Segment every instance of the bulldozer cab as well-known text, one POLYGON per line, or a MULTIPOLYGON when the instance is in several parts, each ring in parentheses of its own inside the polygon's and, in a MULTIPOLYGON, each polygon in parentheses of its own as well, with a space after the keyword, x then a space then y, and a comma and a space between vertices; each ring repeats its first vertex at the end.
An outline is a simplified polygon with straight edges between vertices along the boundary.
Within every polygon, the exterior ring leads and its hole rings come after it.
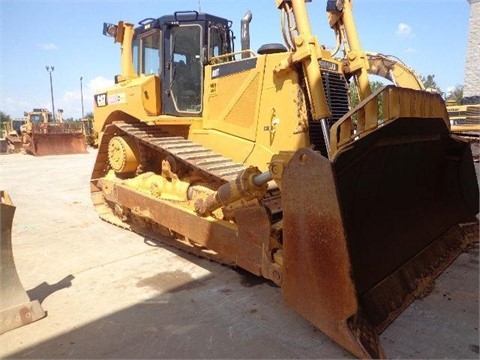
POLYGON ((24 116, 26 116, 27 120, 27 122, 36 123, 47 123, 54 122, 54 116, 50 112, 45 109, 33 109, 33 111, 31 112, 24 112, 24 116))
POLYGON ((230 30, 231 22, 225 19, 206 14, 202 14, 195 11, 184 11, 161 17, 157 19, 146 19, 140 22, 140 26, 135 29, 132 47, 134 67, 137 73, 147 75, 154 74, 159 76, 162 96, 162 113, 177 116, 202 116, 202 104, 204 65, 208 64, 212 57, 232 52, 233 46, 233 38, 230 30))

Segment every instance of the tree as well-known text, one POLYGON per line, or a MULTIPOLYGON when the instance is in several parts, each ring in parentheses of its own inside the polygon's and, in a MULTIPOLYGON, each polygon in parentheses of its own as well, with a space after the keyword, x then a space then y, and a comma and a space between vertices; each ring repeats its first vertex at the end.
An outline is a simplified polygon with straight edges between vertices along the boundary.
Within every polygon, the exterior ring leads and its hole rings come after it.
POLYGON ((461 102, 463 98, 463 94, 464 86, 462 85, 456 85, 456 87, 451 91, 447 94, 447 96, 446 100, 456 101, 454 102, 457 104, 461 104, 461 102))
POLYGON ((435 75, 428 75, 425 77, 426 76, 421 76, 420 78, 423 83, 425 88, 428 90, 435 90, 433 91, 440 93, 438 94, 442 94, 442 92, 440 88, 437 84, 435 80, 435 75))
MULTIPOLYGON (((349 86, 349 90, 351 99, 351 108, 355 107, 359 102, 358 90, 354 82, 352 81, 349 86)), ((380 87, 385 86, 385 84, 379 81, 374 81, 370 82, 370 84, 371 89, 372 93, 379 89, 380 87)))
POLYGON ((11 119, 10 115, 5 114, 3 111, 0 111, 0 134, 3 129, 6 129, 6 125, 11 119))
POLYGON ((88 112, 85 116, 85 118, 92 119, 94 118, 93 113, 94 112, 88 112))
MULTIPOLYGON (((351 81, 349 86, 350 102, 350 107, 351 109, 358 105, 359 101, 359 97, 357 88, 354 82, 355 81, 351 81)), ((374 92, 385 85, 385 84, 379 81, 370 81, 370 86, 372 93, 374 92)), ((379 99, 378 110, 380 119, 381 118, 383 109, 383 99, 381 96, 379 99)), ((356 119, 355 115, 353 119, 356 119)))
POLYGON ((10 115, 6 114, 2 111, 0 111, 0 121, 3 122, 7 122, 11 120, 11 119, 10 115))

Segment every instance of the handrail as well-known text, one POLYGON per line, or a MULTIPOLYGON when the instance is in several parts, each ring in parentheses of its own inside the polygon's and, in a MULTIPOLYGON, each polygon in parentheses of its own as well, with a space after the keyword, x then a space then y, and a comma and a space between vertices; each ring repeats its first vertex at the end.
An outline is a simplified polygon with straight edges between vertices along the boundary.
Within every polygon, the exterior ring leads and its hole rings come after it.
POLYGON ((419 118, 442 118, 449 130, 450 128, 450 123, 444 100, 439 94, 389 85, 380 88, 370 95, 342 117, 330 128, 330 158, 333 159, 339 151, 361 138, 398 118, 406 117, 419 118), (378 103, 382 100, 383 105, 381 117, 367 118, 362 121, 363 116, 354 116, 364 112, 365 106, 369 103, 374 101, 378 103), (358 117, 358 121, 354 120, 358 117))
POLYGON ((248 58, 235 59, 235 55, 249 54, 250 57, 256 57, 257 55, 253 50, 247 49, 248 50, 244 50, 236 52, 224 54, 210 58, 210 65, 220 64, 224 62, 225 61, 223 59, 227 58, 229 62, 231 57, 233 60, 234 61, 238 61, 247 60, 250 58, 246 57, 248 58))

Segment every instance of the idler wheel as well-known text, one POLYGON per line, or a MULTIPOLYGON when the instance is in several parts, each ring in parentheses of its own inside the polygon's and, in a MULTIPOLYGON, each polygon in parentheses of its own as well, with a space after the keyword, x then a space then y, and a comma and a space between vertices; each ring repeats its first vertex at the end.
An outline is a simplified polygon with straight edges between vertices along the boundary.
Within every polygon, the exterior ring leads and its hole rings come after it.
POLYGON ((137 145, 134 140, 127 137, 115 136, 109 141, 108 148, 108 157, 111 168, 117 173, 130 173, 135 172, 139 164, 138 159, 138 149, 137 145))

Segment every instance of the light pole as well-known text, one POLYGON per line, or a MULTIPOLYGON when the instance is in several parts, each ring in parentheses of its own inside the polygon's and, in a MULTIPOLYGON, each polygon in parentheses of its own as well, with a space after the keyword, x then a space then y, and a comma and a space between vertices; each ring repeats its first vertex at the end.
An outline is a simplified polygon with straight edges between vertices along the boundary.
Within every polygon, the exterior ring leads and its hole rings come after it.
POLYGON ((46 66, 46 69, 48 73, 49 71, 50 81, 51 94, 52 106, 52 115, 55 120, 55 110, 54 101, 53 88, 52 77, 52 73, 54 70, 54 66, 46 66))
POLYGON ((83 77, 80 77, 80 81, 81 95, 81 101, 82 115, 82 119, 84 119, 84 104, 83 99, 84 101, 83 96, 83 85, 82 83, 83 77))

